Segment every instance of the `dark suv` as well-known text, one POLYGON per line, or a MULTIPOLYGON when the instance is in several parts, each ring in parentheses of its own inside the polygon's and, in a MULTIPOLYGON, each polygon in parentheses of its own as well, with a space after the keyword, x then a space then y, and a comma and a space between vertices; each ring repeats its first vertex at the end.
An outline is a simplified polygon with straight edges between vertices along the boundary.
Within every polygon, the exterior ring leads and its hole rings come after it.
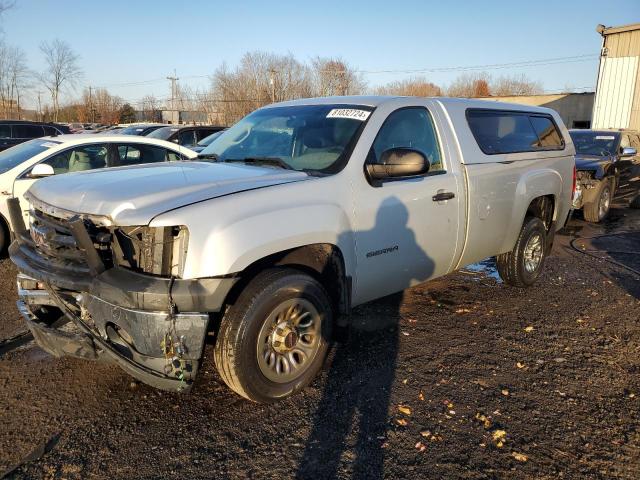
POLYGON ((201 140, 208 136, 225 128, 221 126, 207 126, 185 125, 170 125, 153 131, 146 136, 153 138, 156 138, 173 142, 186 147, 193 147, 201 140))
POLYGON ((50 123, 46 123, 12 120, 4 120, 0 122, 0 151, 1 151, 31 139, 46 136, 53 136, 71 133, 68 127, 61 125, 50 123))
POLYGON ((620 183, 620 176, 629 172, 631 167, 640 163, 640 136, 638 132, 630 130, 573 130, 569 131, 576 150, 576 163, 577 177, 576 192, 573 202, 574 208, 583 210, 585 220, 596 223, 602 220, 607 216, 616 188, 620 183))

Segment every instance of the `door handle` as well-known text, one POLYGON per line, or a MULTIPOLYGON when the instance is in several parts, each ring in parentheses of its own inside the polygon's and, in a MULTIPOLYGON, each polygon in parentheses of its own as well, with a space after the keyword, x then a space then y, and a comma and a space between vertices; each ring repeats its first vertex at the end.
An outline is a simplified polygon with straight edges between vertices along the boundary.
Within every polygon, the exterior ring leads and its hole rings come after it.
POLYGON ((439 192, 431 198, 435 202, 437 202, 449 200, 454 198, 455 194, 452 192, 439 192))

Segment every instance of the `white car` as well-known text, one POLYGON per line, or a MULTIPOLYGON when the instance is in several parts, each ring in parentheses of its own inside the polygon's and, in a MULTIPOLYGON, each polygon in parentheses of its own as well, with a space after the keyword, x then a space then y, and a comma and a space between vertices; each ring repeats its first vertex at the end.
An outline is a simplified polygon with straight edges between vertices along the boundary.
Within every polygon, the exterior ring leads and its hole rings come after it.
MULTIPOLYGON (((23 195, 37 179, 48 176, 104 168, 170 161, 194 159, 198 155, 192 150, 167 141, 144 137, 133 137, 129 135, 61 135, 53 137, 45 137, 32 140, 0 152, 0 198, 17 197, 26 206, 23 195)), ((0 252, 8 246, 12 227, 5 201, 0 201, 0 252)), ((25 209, 25 219, 29 218, 25 209)))

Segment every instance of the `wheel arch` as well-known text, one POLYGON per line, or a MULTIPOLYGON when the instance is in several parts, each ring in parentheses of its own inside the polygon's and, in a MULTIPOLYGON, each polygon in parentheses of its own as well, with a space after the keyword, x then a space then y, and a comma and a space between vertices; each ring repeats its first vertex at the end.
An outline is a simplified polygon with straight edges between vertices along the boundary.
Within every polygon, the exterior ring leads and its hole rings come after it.
POLYGON ((277 267, 286 267, 295 269, 310 275, 321 283, 327 291, 330 297, 336 314, 348 314, 351 308, 352 278, 347 275, 343 253, 338 246, 328 243, 316 243, 297 247, 273 253, 257 260, 246 267, 238 274, 239 279, 227 295, 224 304, 233 304, 247 284, 260 272, 266 269, 277 267))

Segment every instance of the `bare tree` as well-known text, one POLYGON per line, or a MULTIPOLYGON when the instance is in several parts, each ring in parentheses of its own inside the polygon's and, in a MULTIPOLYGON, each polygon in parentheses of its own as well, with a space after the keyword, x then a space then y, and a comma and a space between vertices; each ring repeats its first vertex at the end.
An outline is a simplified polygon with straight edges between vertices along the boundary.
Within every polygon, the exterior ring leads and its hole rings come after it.
POLYGON ((311 96, 312 92, 312 81, 309 68, 295 59, 292 55, 279 55, 263 52, 251 52, 245 54, 241 60, 240 64, 235 70, 231 71, 226 64, 221 65, 215 72, 212 78, 212 96, 221 121, 226 124, 232 123, 252 111, 264 105, 274 102, 311 96))
POLYGON ((21 118, 21 112, 20 102, 22 92, 28 85, 29 71, 26 65, 24 52, 18 47, 7 45, 0 39, 0 114, 5 118, 21 118))
POLYGON ((542 92, 542 85, 538 82, 532 81, 525 74, 514 76, 502 76, 496 79, 492 79, 486 72, 475 74, 465 74, 461 75, 454 80, 447 90, 447 95, 455 97, 473 97, 506 96, 531 95, 542 92))
POLYGON ((0 19, 4 13, 5 12, 15 6, 15 0, 0 0, 0 19))
POLYGON ((353 95, 362 93, 365 87, 365 83, 361 76, 342 59, 327 58, 315 57, 311 63, 311 68, 313 76, 313 96, 353 95))
POLYGON ((143 97, 141 101, 141 109, 144 121, 159 121, 158 114, 160 110, 160 102, 155 96, 151 94, 143 97))
POLYGON ((530 95, 537 94, 542 92, 542 85, 538 82, 532 81, 523 74, 516 76, 504 76, 497 79, 492 85, 492 94, 498 96, 507 96, 530 95))
POLYGON ((423 77, 417 77, 399 81, 395 81, 379 87, 374 90, 377 95, 388 95, 411 96, 427 97, 434 96, 442 96, 442 91, 440 87, 423 77))
POLYGON ((490 96, 491 92, 490 86, 491 80, 491 76, 484 72, 473 74, 462 74, 455 79, 447 89, 447 96, 454 97, 465 97, 469 98, 490 96))
POLYGON ((58 115, 60 106, 59 102, 60 94, 63 88, 73 87, 82 76, 82 71, 78 65, 79 56, 73 52, 70 46, 63 41, 56 39, 50 43, 46 42, 41 43, 40 49, 45 58, 47 66, 46 70, 39 75, 39 79, 51 94, 54 112, 54 121, 58 121, 58 115))

